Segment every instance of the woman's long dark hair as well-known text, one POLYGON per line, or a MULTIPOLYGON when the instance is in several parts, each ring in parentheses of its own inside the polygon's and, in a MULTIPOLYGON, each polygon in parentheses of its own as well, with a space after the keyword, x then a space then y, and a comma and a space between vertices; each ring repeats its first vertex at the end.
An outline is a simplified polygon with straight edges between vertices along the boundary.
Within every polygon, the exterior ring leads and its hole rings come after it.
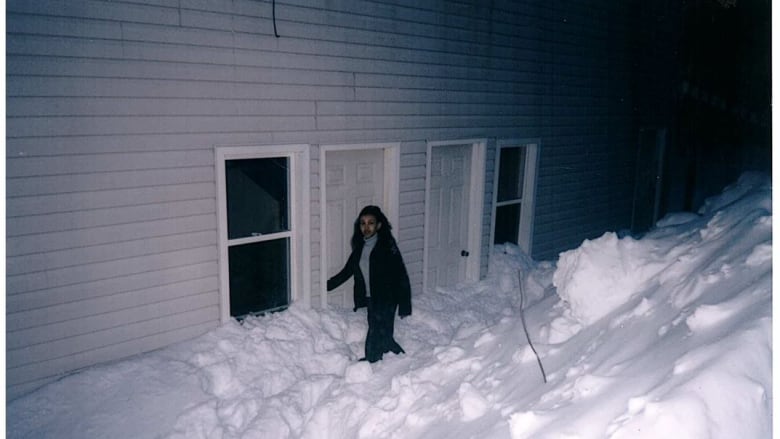
POLYGON ((354 223, 353 235, 351 241, 351 248, 354 250, 363 244, 363 236, 360 230, 360 218, 365 215, 369 215, 374 216, 378 223, 381 223, 381 226, 377 232, 378 238, 381 241, 389 240, 389 242, 393 243, 394 239, 391 232, 392 226, 385 215, 378 206, 368 205, 363 208, 360 212, 354 223))

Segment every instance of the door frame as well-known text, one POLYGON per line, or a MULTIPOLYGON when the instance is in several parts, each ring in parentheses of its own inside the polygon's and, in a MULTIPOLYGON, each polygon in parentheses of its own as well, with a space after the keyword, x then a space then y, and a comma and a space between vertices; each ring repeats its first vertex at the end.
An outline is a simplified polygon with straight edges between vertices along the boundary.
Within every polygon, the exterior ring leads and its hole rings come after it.
POLYGON ((310 238, 310 156, 308 143, 307 144, 283 145, 219 146, 215 147, 216 188, 220 292, 220 319, 223 324, 231 319, 230 312, 227 213, 225 162, 231 160, 278 157, 286 157, 290 160, 289 179, 290 213, 289 211, 291 233, 290 240, 290 303, 300 302, 306 307, 310 306, 311 273, 310 268, 311 253, 310 238))
POLYGON ((370 143, 336 144, 321 145, 319 150, 320 164, 319 170, 320 192, 320 247, 319 251, 320 257, 320 308, 328 308, 327 282, 328 276, 336 273, 327 273, 328 264, 326 247, 327 243, 327 190, 326 167, 327 153, 336 151, 383 150, 384 179, 383 184, 383 204, 381 208, 394 228, 394 234, 397 241, 401 241, 398 222, 399 218, 400 166, 400 142, 390 142, 386 143, 370 143))
POLYGON ((530 139, 501 139, 497 141, 494 165, 492 202, 491 207, 491 213, 490 236, 489 240, 491 252, 494 246, 497 203, 499 170, 501 149, 507 147, 526 147, 526 159, 524 173, 523 190, 518 235, 518 246, 530 256, 532 251, 537 179, 541 139, 537 138, 530 139))
MULTIPOLYGON (((467 260, 465 277, 466 281, 478 281, 480 276, 482 249, 482 221, 484 209, 484 196, 486 153, 488 139, 484 138, 477 139, 465 139, 427 142, 425 193, 425 212, 424 227, 427 228, 431 215, 430 196, 432 152, 435 147, 471 145, 470 183, 468 224, 466 225, 468 232, 468 246, 469 256, 467 260)), ((423 257, 423 292, 428 290, 428 250, 429 234, 427 230, 424 232, 423 257)))

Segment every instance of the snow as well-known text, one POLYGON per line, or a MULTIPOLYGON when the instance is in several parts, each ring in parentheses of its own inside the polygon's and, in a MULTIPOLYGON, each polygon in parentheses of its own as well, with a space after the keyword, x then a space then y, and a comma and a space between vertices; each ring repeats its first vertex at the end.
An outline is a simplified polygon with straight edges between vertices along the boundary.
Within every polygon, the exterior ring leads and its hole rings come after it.
POLYGON ((557 261, 534 261, 513 245, 495 246, 487 278, 479 282, 415 296, 413 315, 396 323, 396 337, 407 353, 372 364, 354 361, 361 356, 366 329, 365 311, 305 309, 297 304, 284 312, 226 324, 197 339, 120 362, 93 367, 71 375, 7 404, 7 437, 172 438, 656 438, 769 438, 772 434, 772 232, 771 181, 767 175, 748 173, 718 196, 708 200, 699 212, 670 214, 642 237, 629 237, 610 232, 561 254, 557 261), (547 384, 525 336, 519 306, 522 280, 527 328, 547 374, 547 384))

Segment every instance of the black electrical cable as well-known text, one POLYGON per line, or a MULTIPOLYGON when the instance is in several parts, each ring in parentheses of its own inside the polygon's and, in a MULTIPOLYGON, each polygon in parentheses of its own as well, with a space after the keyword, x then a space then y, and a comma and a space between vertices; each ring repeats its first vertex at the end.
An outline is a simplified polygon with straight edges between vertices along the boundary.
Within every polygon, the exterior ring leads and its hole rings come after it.
POLYGON ((276 12, 275 14, 276 6, 276 0, 272 0, 272 18, 273 22, 274 34, 276 38, 279 38, 280 36, 277 31, 276 18, 276 12))
POLYGON ((543 377, 544 383, 547 383, 547 378, 540 358, 531 341, 524 316, 523 305, 524 307, 524 280, 522 274, 522 272, 518 272, 519 283, 520 289, 520 314, 522 323, 526 336, 528 343, 536 357, 538 363, 543 377))

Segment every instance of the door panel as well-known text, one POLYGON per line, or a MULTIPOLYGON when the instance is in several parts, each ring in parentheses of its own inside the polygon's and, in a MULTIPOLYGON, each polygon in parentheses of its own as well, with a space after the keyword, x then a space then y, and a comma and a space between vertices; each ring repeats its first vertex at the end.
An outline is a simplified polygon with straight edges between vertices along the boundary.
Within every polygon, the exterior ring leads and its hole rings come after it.
POLYGON ((340 269, 339 264, 343 264, 349 255, 349 246, 344 246, 344 243, 349 241, 350 237, 345 229, 344 224, 351 222, 351 206, 348 213, 346 203, 342 200, 333 200, 327 202, 326 206, 328 218, 327 236, 330 242, 336 243, 339 245, 327 245, 327 258, 329 263, 328 270, 328 277, 332 276, 340 269))
POLYGON ((429 211, 426 220, 427 249, 427 287, 432 288, 439 286, 451 286, 466 279, 467 262, 463 252, 468 252, 468 230, 471 157, 471 144, 432 147, 429 195, 429 211))
MULTIPOLYGON (((326 153, 326 195, 327 239, 326 248, 328 277, 335 275, 344 265, 351 251, 349 242, 353 233, 354 221, 361 209, 370 204, 381 206, 384 192, 384 152, 380 149, 370 149, 367 150, 331 151, 326 153)), ((353 280, 351 279, 340 287, 328 293, 328 304, 333 306, 352 307, 353 280)))

